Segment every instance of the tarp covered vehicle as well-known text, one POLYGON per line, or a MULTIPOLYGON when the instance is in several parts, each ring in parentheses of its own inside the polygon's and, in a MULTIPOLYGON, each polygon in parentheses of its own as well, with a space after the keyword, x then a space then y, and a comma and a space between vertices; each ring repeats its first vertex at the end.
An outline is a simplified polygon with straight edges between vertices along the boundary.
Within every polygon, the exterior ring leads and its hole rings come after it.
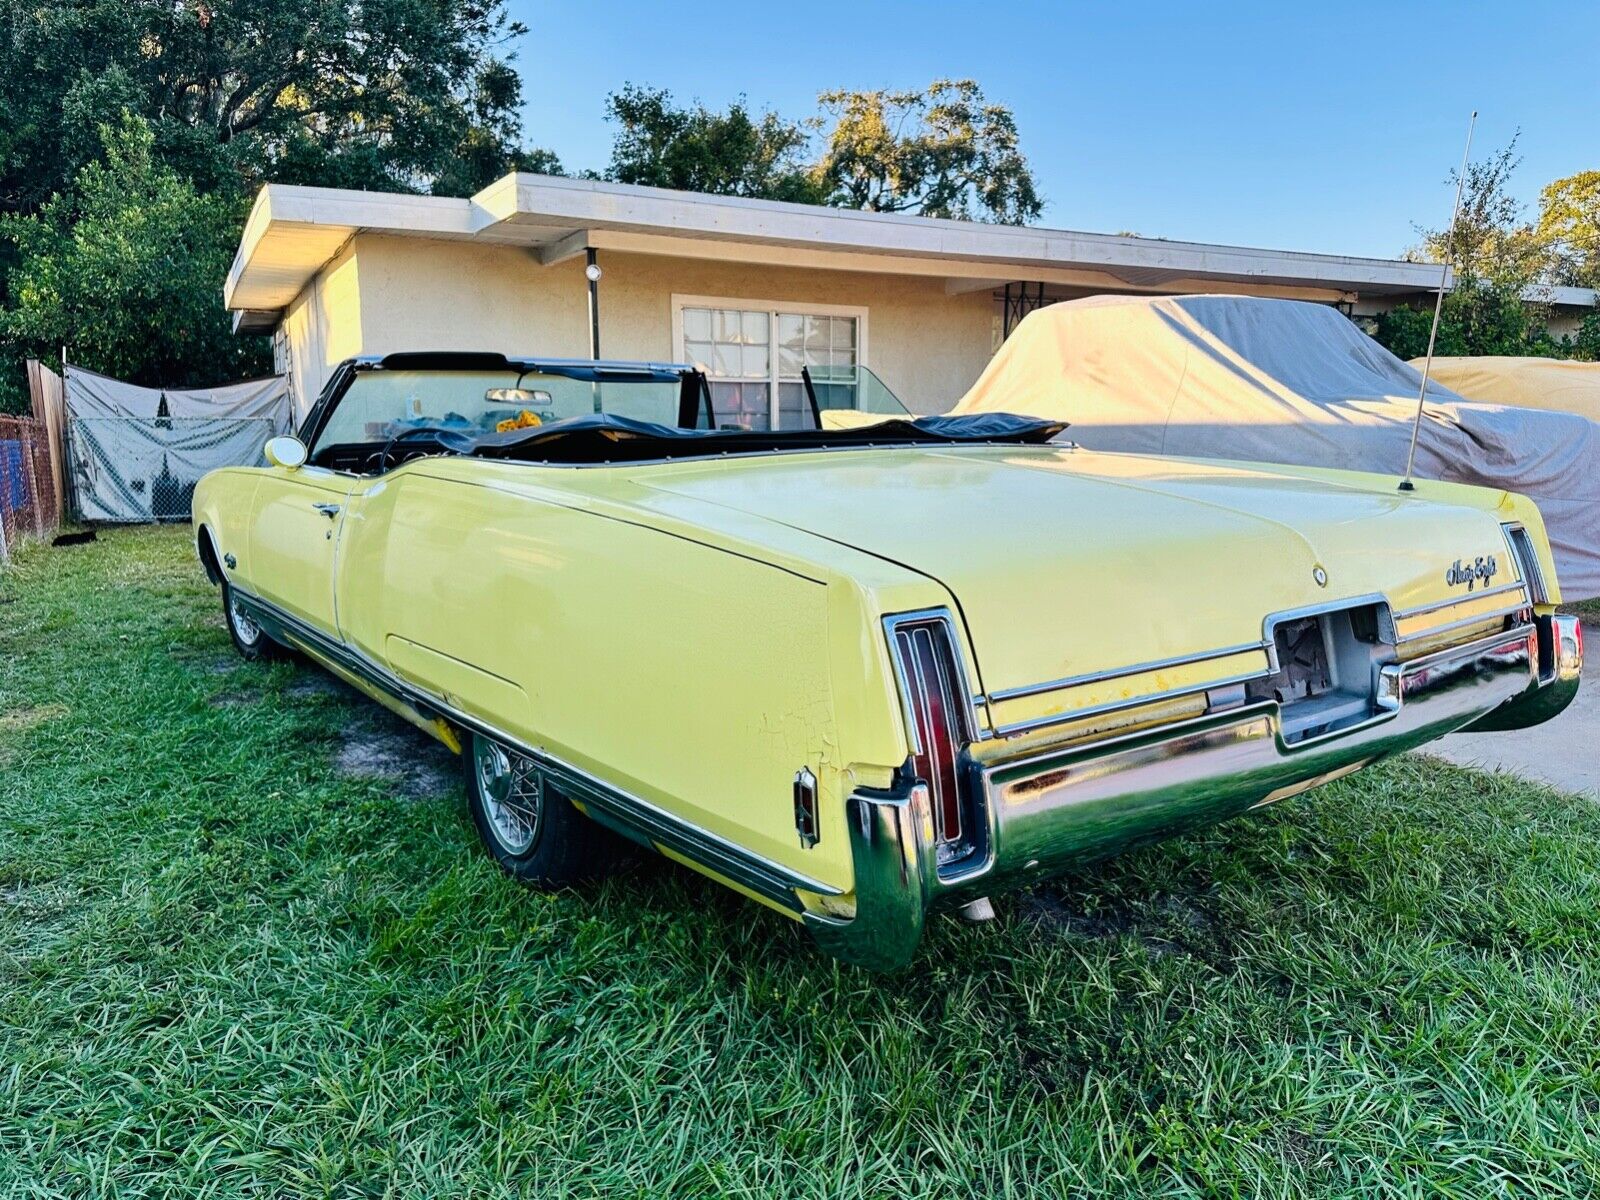
MULTIPOLYGON (((1577 414, 1592 420, 1600 420, 1600 363, 1571 361, 1532 357, 1463 356, 1434 358, 1430 377, 1471 401, 1577 414)), ((1420 370, 1423 360, 1415 358, 1410 364, 1420 370)))
MULTIPOLYGON (((1400 475, 1404 470, 1421 374, 1376 343, 1335 309, 1312 303, 1235 296, 1105 297, 1059 303, 1025 317, 954 412, 1004 411, 1070 422, 1067 438, 1097 450, 1328 467, 1400 475)), ((1600 596, 1600 424, 1575 414, 1470 402, 1447 388, 1430 383, 1417 445, 1417 476, 1502 489, 1531 497, 1543 515, 1568 600, 1600 596)))

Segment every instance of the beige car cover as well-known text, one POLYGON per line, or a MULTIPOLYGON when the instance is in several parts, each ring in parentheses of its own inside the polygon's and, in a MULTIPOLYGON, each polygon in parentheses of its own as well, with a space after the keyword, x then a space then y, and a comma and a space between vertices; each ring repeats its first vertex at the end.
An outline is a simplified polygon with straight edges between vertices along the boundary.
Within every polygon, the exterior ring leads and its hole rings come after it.
MULTIPOLYGON (((1055 304, 1030 314, 1019 324, 954 412, 1004 411, 1068 421, 1067 437, 1093 449, 1403 473, 1421 375, 1368 337, 1334 308, 1312 303, 1234 296, 1127 297, 1103 296, 1055 304)), ((1546 522, 1565 599, 1600 596, 1600 423, 1569 413, 1475 403, 1431 382, 1418 440, 1417 475, 1523 492, 1537 501, 1546 522)))
MULTIPOLYGON (((1435 357, 1429 377, 1471 401, 1572 413, 1600 422, 1600 364, 1529 357, 1435 357)), ((1423 359, 1413 359, 1410 364, 1420 371, 1423 359)))

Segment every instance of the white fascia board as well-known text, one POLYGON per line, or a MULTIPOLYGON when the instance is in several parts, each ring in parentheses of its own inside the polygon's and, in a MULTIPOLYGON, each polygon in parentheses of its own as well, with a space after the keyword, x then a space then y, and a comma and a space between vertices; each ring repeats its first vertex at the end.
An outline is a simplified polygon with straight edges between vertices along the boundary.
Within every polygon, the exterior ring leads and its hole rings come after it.
POLYGON ((474 219, 472 200, 277 184, 267 184, 256 196, 223 288, 225 306, 231 310, 283 308, 353 233, 366 229, 415 236, 470 237, 482 222, 474 219))
POLYGON ((1597 289, 1579 287, 1537 284, 1530 284, 1522 289, 1521 296, 1523 300, 1536 303, 1550 304, 1561 307, 1592 308, 1597 306, 1597 289))
POLYGON ((1153 269, 1184 274, 1407 290, 1436 285, 1436 270, 1428 265, 1388 260, 1184 242, 858 211, 735 197, 701 195, 596 181, 516 174, 514 199, 504 179, 473 198, 502 221, 536 221, 599 229, 610 228, 728 240, 1026 266, 1153 269))

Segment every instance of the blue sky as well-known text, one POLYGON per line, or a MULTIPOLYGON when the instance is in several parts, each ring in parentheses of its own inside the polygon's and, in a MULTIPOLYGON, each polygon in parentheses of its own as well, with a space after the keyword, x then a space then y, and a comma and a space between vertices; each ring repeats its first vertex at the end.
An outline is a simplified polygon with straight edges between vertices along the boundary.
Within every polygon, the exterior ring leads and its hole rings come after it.
POLYGON ((975 77, 992 99, 1011 105, 1047 204, 1042 225, 1339 253, 1395 256, 1415 241, 1414 223, 1445 224, 1469 112, 1480 110, 1474 158, 1504 145, 1520 127, 1523 159, 1514 188, 1531 205, 1545 181, 1600 165, 1600 4, 1328 4, 899 4, 808 0, 806 4, 612 2, 552 5, 510 0, 510 10, 531 29, 518 44, 528 141, 556 150, 569 169, 605 166, 611 140, 603 97, 628 81, 664 87, 717 108, 738 96, 796 118, 814 113, 816 92, 828 88, 918 88, 937 77, 975 77))

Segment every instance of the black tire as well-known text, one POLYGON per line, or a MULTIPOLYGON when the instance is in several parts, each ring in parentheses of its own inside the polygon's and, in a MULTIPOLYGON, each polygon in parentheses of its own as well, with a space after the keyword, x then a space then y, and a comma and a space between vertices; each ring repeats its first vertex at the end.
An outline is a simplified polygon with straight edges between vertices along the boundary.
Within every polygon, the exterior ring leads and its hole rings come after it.
POLYGON ((223 580, 220 586, 224 617, 230 637, 236 651, 245 661, 254 662, 282 658, 287 652, 234 603, 234 590, 227 581, 223 580))
POLYGON ((542 889, 554 889, 602 877, 631 857, 631 844, 583 814, 540 773, 529 758, 475 732, 469 736, 462 755, 469 811, 485 848, 503 870, 523 884, 542 889))

